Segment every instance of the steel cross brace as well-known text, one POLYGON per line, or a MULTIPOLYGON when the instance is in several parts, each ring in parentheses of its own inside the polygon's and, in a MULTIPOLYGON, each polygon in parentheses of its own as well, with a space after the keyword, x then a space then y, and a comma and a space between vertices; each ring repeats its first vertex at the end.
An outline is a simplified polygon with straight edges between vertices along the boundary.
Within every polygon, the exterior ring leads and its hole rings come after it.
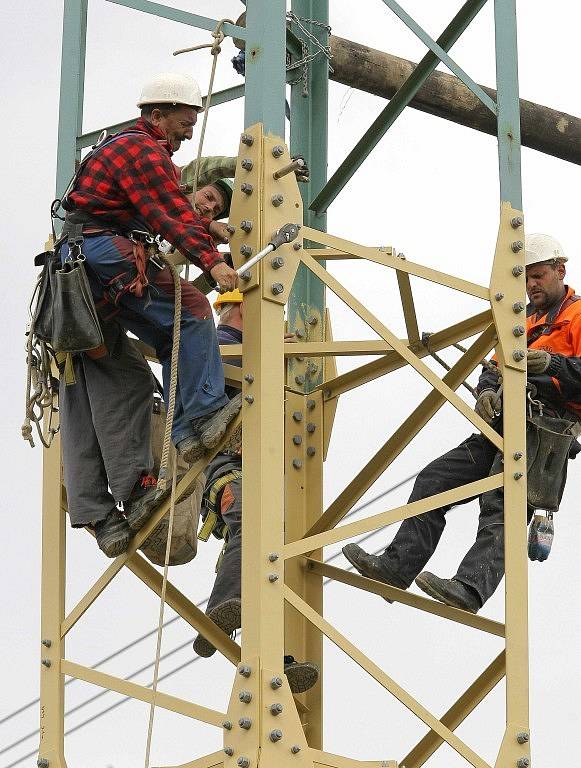
MULTIPOLYGON (((311 204, 309 208, 320 215, 326 210, 403 111, 413 99, 436 68, 441 59, 431 49, 420 62, 358 142, 311 204)), ((464 32, 488 0, 467 0, 437 40, 437 44, 443 51, 448 51, 464 32)))

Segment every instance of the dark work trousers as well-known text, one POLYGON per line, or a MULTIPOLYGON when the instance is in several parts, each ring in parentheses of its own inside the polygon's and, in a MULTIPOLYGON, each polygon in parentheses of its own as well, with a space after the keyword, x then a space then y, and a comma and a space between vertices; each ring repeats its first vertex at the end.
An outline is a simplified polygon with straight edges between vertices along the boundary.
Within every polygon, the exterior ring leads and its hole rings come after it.
MULTIPOLYGON (((181 280, 182 307, 180 331, 180 345, 174 421, 172 435, 174 443, 193 435, 191 419, 209 414, 227 404, 228 399, 224 391, 224 374, 211 309, 207 298, 191 284, 181 280)), ((175 301, 173 279, 169 268, 164 268, 158 272, 141 297, 129 292, 120 292, 117 299, 115 320, 123 327, 154 348, 163 370, 164 400, 168 401, 175 301)), ((86 261, 88 277, 95 300, 99 301, 116 285, 119 278, 134 277, 136 273, 132 242, 126 238, 112 235, 99 235, 85 237, 82 248, 86 261)), ((64 243, 61 250, 62 260, 68 255, 68 245, 64 243)))
POLYGON ((110 354, 94 361, 85 354, 74 355, 75 384, 66 385, 61 376, 59 396, 64 475, 71 524, 76 527, 103 520, 118 502, 125 501, 142 473, 149 473, 153 466, 150 444, 150 429, 154 383, 150 368, 135 345, 116 324, 104 324, 104 335, 110 354))
MULTIPOLYGON (((479 496, 480 513, 476 540, 462 561, 454 578, 475 590, 483 605, 497 588, 504 574, 504 546, 503 489, 498 487, 479 496)), ((503 471, 502 455, 482 434, 474 434, 457 447, 427 465, 417 476, 409 502, 413 502, 484 478, 503 471)), ((436 549, 446 524, 445 515, 452 506, 445 506, 406 520, 401 525, 394 539, 381 556, 381 560, 394 576, 398 586, 406 589, 422 570, 436 549)), ((467 499, 459 503, 466 503, 473 499, 467 499)))
POLYGON ((229 530, 229 537, 218 566, 216 579, 205 612, 208 613, 215 607, 226 600, 241 597, 241 558, 242 514, 242 482, 236 479, 225 486, 221 496, 221 515, 229 530))

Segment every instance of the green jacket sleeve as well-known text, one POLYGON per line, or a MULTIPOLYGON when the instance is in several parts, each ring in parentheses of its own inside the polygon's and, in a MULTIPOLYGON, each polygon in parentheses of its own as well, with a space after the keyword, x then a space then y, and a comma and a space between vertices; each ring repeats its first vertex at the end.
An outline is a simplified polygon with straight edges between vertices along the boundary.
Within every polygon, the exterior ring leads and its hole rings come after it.
MULTIPOLYGON (((221 178, 233 178, 235 175, 237 157, 217 156, 200 158, 200 165, 198 181, 198 188, 208 185, 221 178)), ((197 163, 195 159, 181 169, 181 183, 193 185, 195 178, 197 163)))

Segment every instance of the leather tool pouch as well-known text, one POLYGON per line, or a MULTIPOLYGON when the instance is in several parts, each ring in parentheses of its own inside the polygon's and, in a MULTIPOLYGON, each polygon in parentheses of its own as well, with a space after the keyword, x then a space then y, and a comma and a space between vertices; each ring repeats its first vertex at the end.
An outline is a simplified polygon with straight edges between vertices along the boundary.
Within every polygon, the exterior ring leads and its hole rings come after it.
POLYGON ((566 480, 569 452, 574 438, 570 431, 573 421, 538 414, 534 414, 527 419, 527 493, 529 506, 535 509, 542 509, 553 512, 558 510, 566 480))
POLYGON ((78 352, 90 350, 100 346, 104 343, 101 329, 84 265, 84 258, 80 256, 64 262, 62 269, 56 269, 54 277, 53 313, 53 324, 52 345, 55 351, 78 352))

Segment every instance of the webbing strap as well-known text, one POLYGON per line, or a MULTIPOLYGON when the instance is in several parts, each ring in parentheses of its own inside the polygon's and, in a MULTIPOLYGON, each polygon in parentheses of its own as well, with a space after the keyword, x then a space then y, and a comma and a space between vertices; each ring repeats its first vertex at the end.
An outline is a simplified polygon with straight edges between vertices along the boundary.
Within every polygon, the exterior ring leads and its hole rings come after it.
POLYGON ((212 533, 218 538, 224 538, 224 530, 226 527, 217 508, 220 494, 229 483, 237 480, 241 480, 243 475, 242 471, 234 469, 221 476, 211 484, 204 497, 204 505, 207 511, 204 520, 203 524, 198 534, 198 539, 207 542, 212 533))

